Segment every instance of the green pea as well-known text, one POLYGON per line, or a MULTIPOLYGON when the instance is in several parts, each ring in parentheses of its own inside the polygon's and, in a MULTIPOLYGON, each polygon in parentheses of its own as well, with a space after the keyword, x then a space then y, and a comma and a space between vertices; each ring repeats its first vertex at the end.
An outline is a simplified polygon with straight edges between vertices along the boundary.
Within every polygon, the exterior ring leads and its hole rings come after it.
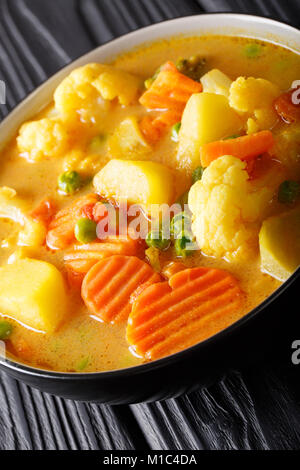
POLYGON ((172 141, 177 142, 179 141, 179 133, 181 126, 181 122, 177 122, 179 123, 174 124, 171 130, 171 137, 172 141))
POLYGON ((229 140, 238 138, 241 136, 238 134, 235 134, 231 135, 225 138, 224 140, 229 140))
POLYGON ((200 56, 196 55, 189 57, 188 59, 180 58, 177 60, 176 65, 178 71, 183 74, 196 81, 199 81, 203 74, 204 74, 204 70, 206 63, 206 59, 200 56))
POLYGON ((75 171, 68 171, 61 174, 58 179, 58 186, 61 191, 66 194, 71 194, 73 193, 80 188, 82 182, 81 179, 80 175, 75 171))
POLYGON ((149 78, 144 81, 144 85, 146 89, 149 89, 154 81, 155 80, 151 77, 149 78))
POLYGON ((4 340, 8 339, 12 332, 12 326, 9 322, 2 320, 4 321, 0 321, 0 340, 4 340))
POLYGON ((203 173, 205 169, 201 166, 199 166, 193 171, 192 176, 192 180, 193 184, 199 180, 201 180, 202 179, 203 173))
POLYGON ((185 234, 181 237, 176 239, 174 244, 176 253, 177 256, 180 257, 184 258, 190 255, 191 255, 194 250, 194 245, 193 240, 190 236, 186 236, 185 234), (189 244, 193 244, 193 246, 192 247, 188 247, 189 244))
POLYGON ((300 185, 297 181, 287 180, 282 183, 279 187, 278 192, 278 201, 283 204, 286 204, 295 202, 298 197, 300 193, 300 185))
POLYGON ((96 136, 90 141, 89 147, 89 151, 93 153, 97 153, 101 152, 105 143, 107 139, 107 135, 103 134, 100 134, 96 136))
POLYGON ((89 358, 87 357, 82 359, 81 359, 78 364, 77 366, 77 370, 82 371, 88 366, 89 362, 89 358))
POLYGON ((191 223, 191 219, 188 213, 184 211, 175 215, 171 221, 170 228, 171 235, 175 238, 177 238, 185 231, 189 231, 190 229, 191 223))
POLYGON ((157 231, 151 231, 147 234, 146 241, 147 245, 150 247, 156 248, 162 251, 168 249, 170 245, 170 240, 164 237, 164 236, 161 230, 157 231))
POLYGON ((188 203, 189 190, 188 190, 182 194, 178 199, 176 202, 177 204, 181 205, 182 209, 185 209, 185 206, 189 204, 188 203))
POLYGON ((97 225, 96 222, 88 218, 81 218, 76 222, 75 229, 75 236, 78 241, 82 243, 88 243, 94 241, 97 237, 96 229, 97 225))
POLYGON ((251 44, 247 44, 244 49, 245 54, 249 59, 253 59, 259 57, 262 53, 262 47, 260 44, 254 43, 249 43, 251 44))
POLYGON ((146 89, 149 89, 152 84, 155 80, 160 72, 164 64, 159 67, 158 67, 152 77, 149 78, 144 81, 144 85, 146 89))

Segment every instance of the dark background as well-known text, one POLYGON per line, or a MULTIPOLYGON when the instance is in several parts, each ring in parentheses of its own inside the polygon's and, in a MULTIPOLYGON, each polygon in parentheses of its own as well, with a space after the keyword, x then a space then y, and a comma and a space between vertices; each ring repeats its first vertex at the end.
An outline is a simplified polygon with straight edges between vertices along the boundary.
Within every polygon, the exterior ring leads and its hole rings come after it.
MULTIPOLYGON (((242 370, 228 371, 226 379, 210 388, 177 399, 159 403, 115 407, 111 406, 77 403, 41 393, 11 379, 5 373, 0 373, 0 449, 159 449, 300 449, 300 387, 299 378, 300 366, 287 366, 262 357, 260 363, 242 370)), ((300 21, 300 0, 0 0, 0 76, 8 86, 7 106, 0 106, 0 118, 4 117, 11 108, 40 83, 72 59, 113 38, 130 31, 165 19, 208 12, 222 11, 258 14, 288 22, 299 27, 300 21)), ((300 332, 294 331, 295 339, 300 336, 300 332)))

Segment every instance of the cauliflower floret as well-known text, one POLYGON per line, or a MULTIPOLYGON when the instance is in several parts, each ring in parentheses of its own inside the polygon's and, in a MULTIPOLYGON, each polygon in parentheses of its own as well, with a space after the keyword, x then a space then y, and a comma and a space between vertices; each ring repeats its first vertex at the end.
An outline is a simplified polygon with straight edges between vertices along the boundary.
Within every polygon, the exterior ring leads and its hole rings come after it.
POLYGON ((112 100, 118 98, 120 104, 126 106, 132 103, 137 99, 139 91, 141 91, 142 87, 142 80, 138 77, 131 74, 127 72, 121 71, 112 67, 108 68, 107 66, 107 70, 102 73, 93 83, 93 85, 99 92, 104 99, 108 100, 112 100))
POLYGON ((273 194, 272 190, 268 188, 255 189, 249 181, 246 169, 246 163, 237 158, 228 155, 219 158, 213 162, 204 172, 202 179, 194 184, 189 193, 189 206, 193 215, 192 229, 200 248, 206 255, 221 258, 223 257, 230 261, 244 261, 258 254, 258 236, 260 225, 273 194))
POLYGON ((240 77, 233 82, 230 88, 229 100, 230 106, 236 110, 236 111, 249 116, 247 124, 247 131, 249 134, 261 130, 269 129, 273 127, 277 121, 278 117, 273 108, 273 101, 279 96, 281 92, 278 86, 265 79, 249 77, 250 78, 240 77))
POLYGON ((104 154, 99 156, 99 153, 87 153, 80 149, 74 149, 65 156, 63 163, 63 171, 70 171, 74 170, 78 172, 85 177, 88 177, 95 174, 98 171, 108 162, 108 158, 104 154))
POLYGON ((276 132, 275 137, 275 144, 271 151, 273 157, 283 163, 287 167, 289 168, 296 179, 300 178, 300 123, 296 122, 287 126, 283 126, 280 130, 276 132))
POLYGON ((18 148, 21 156, 25 158, 30 162, 35 162, 46 158, 57 157, 64 153, 68 145, 68 134, 62 123, 51 119, 45 118, 40 120, 28 122, 21 126, 17 140, 18 148))
POLYGON ((73 70, 70 75, 65 78, 57 88, 54 94, 55 107, 64 118, 70 120, 79 118, 84 122, 94 122, 104 117, 103 113, 109 109, 111 100, 118 97, 120 104, 128 105, 136 98, 140 87, 140 79, 128 73, 113 68, 112 66, 94 63, 73 70))

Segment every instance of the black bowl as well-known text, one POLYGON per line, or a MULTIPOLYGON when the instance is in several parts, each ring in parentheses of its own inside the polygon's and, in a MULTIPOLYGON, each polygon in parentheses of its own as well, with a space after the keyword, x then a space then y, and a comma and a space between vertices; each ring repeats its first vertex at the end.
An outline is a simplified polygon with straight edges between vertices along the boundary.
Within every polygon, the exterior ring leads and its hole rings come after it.
MULTIPOLYGON (((120 404, 159 400, 173 397, 207 386, 219 378, 230 368, 255 362, 264 363, 267 357, 273 360, 283 361, 291 366, 292 342, 297 339, 294 335, 299 329, 298 299, 297 292, 300 274, 300 269, 264 302, 240 320, 214 336, 192 347, 174 355, 146 364, 130 368, 108 372, 92 373, 65 373, 51 372, 27 366, 6 358, 0 358, 0 368, 11 376, 43 391, 70 399, 112 404, 120 404)), ((6 128, 13 128, 13 122, 20 120, 17 107, 3 122, 9 122, 6 128)), ((235 22, 241 18, 249 18, 255 23, 255 16, 226 14, 228 15, 203 15, 207 17, 235 17, 235 22)), ((280 28, 280 23, 257 17, 261 25, 264 20, 269 27, 280 28)), ((178 31, 180 31, 180 20, 165 22, 170 25, 179 24, 178 31)), ((294 30, 282 24, 283 31, 286 27, 292 35, 294 30)), ((122 38, 122 45, 127 38, 132 37, 132 33, 122 38)), ((149 27, 142 30, 149 33, 149 27)), ((197 17, 192 17, 193 23, 197 17)))
POLYGON ((268 360, 281 361, 291 366, 292 342, 297 339, 296 334, 300 331, 299 308, 294 309, 297 300, 300 277, 300 268, 292 277, 264 302, 240 320, 214 336, 186 350, 156 361, 130 368, 108 372, 92 373, 62 373, 45 371, 14 362, 8 359, 0 361, 0 368, 13 377, 45 392, 77 400, 111 404, 125 404, 160 400, 175 397, 209 385, 218 379, 229 369, 256 362, 263 363, 268 360))

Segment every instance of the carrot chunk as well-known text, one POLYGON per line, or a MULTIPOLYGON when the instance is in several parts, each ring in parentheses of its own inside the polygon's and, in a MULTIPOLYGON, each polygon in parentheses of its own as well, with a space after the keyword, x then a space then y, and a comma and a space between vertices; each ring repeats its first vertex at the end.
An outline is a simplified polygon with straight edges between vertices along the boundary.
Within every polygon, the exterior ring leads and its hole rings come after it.
POLYGON ((178 71, 175 65, 170 61, 164 65, 156 78, 148 90, 140 97, 140 103, 148 109, 164 111, 155 118, 147 116, 143 118, 140 124, 140 128, 143 134, 148 141, 153 144, 157 142, 171 126, 180 121, 183 111, 188 100, 192 94, 202 92, 202 87, 201 83, 195 81, 178 71))
POLYGON ((253 134, 242 136, 237 138, 213 142, 203 145, 200 150, 201 165, 206 168, 210 163, 216 159, 224 155, 231 155, 242 160, 249 161, 270 150, 274 144, 274 138, 271 132, 267 130, 253 134))
POLYGON ((81 291, 84 302, 92 314, 97 316, 104 322, 116 323, 127 320, 131 310, 131 305, 130 301, 131 295, 135 292, 138 287, 146 282, 158 282, 162 279, 149 265, 138 258, 133 256, 122 256, 116 255, 104 259, 95 264, 88 272, 84 278, 81 291))
POLYGON ((45 199, 40 202, 40 203, 30 214, 31 217, 36 220, 42 222, 47 228, 51 221, 54 216, 55 212, 56 209, 55 204, 51 199, 45 199))
POLYGON ((154 284, 144 289, 134 302, 129 316, 127 328, 127 340, 136 353, 147 359, 153 360, 177 352, 193 345, 226 327, 237 319, 242 303, 243 295, 236 279, 226 271, 210 268, 200 267, 186 269, 175 274, 168 281, 154 284))
POLYGON ((89 271, 91 267, 99 261, 107 257, 115 255, 140 256, 144 255, 144 243, 139 238, 138 240, 131 238, 129 234, 127 237, 113 236, 109 236, 103 241, 97 241, 87 244, 74 244, 71 250, 66 253, 64 257, 65 266, 68 272, 71 272, 75 275, 83 275, 82 280, 85 274, 89 271))
POLYGON ((290 124, 300 119, 300 104, 293 103, 293 96, 300 97, 300 88, 298 87, 280 95, 274 102, 274 106, 275 110, 282 120, 287 123, 290 124))
POLYGON ((98 200, 98 196, 93 193, 78 198, 73 204, 61 210, 54 217, 49 226, 49 230, 47 234, 46 241, 48 247, 53 250, 58 250, 67 248, 75 239, 74 230, 76 222, 80 217, 87 217, 91 212, 91 205, 95 205, 98 200))
POLYGON ((144 92, 139 101, 144 106, 149 109, 170 110, 177 111, 182 113, 186 103, 191 95, 194 93, 198 93, 202 91, 202 87, 201 83, 195 81, 184 75, 179 72, 173 63, 169 61, 164 65, 156 78, 148 90, 144 92))
POLYGON ((155 118, 148 116, 143 117, 139 124, 141 132, 142 132, 146 140, 151 144, 156 144, 160 140, 170 127, 180 121, 182 113, 176 111, 170 110, 172 111, 166 111, 160 114, 155 118))

